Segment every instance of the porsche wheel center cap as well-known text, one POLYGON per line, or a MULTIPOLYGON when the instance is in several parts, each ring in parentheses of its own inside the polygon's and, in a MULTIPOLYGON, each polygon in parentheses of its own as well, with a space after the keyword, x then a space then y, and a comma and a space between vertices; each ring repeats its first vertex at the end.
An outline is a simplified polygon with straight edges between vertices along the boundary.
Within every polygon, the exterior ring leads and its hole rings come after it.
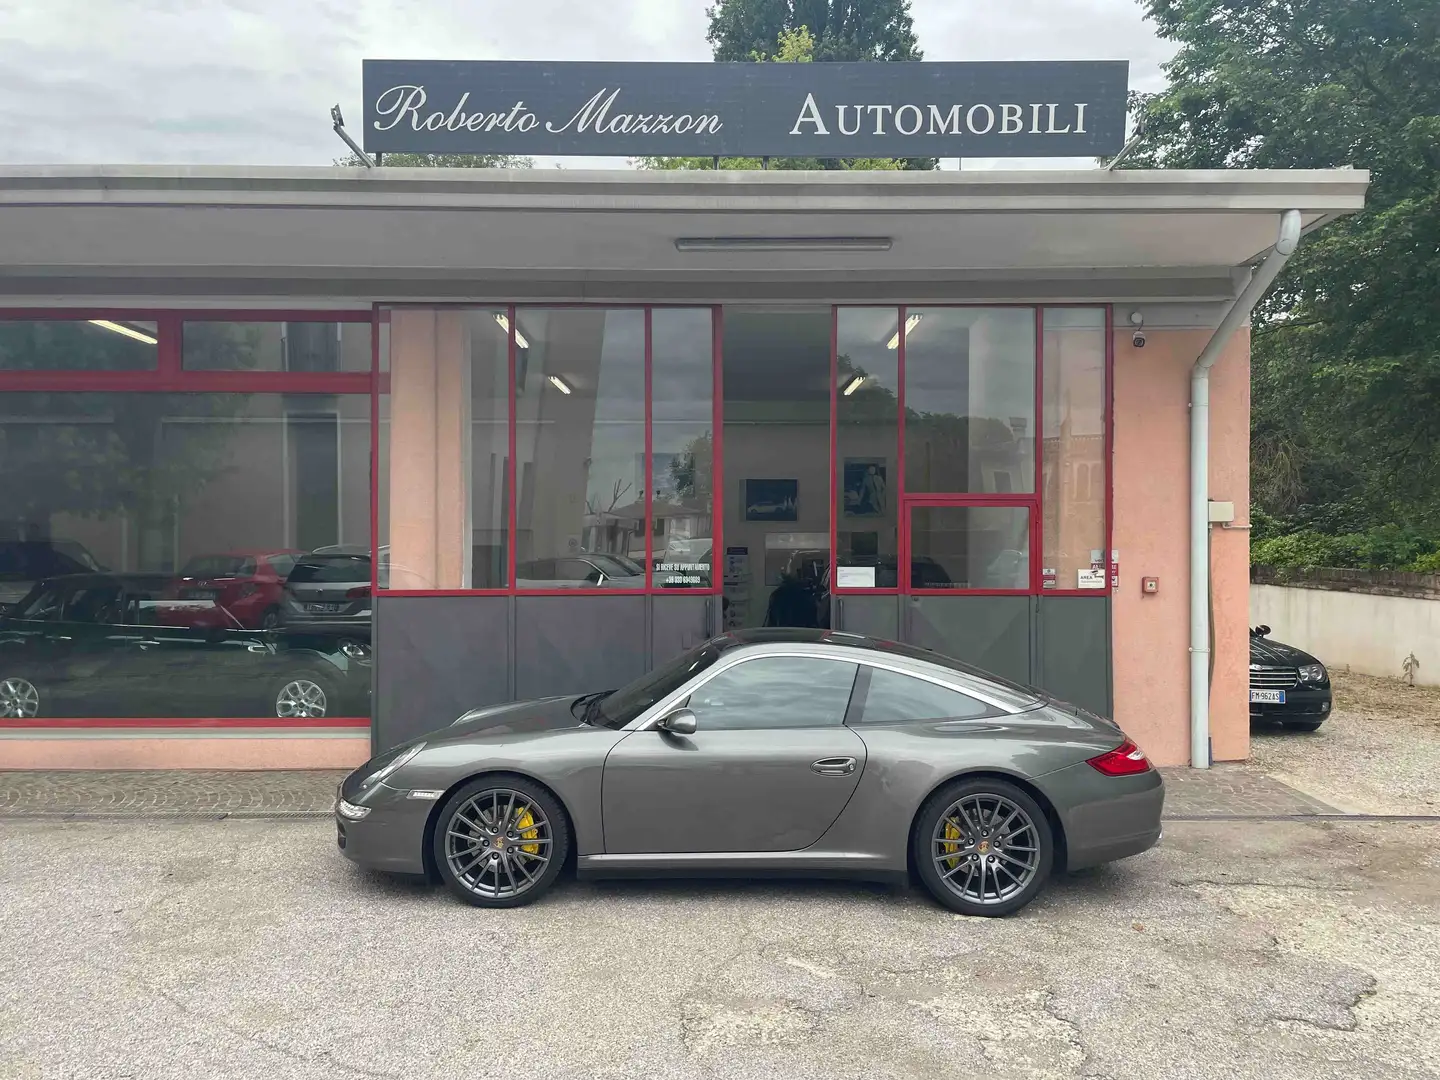
POLYGON ((981 855, 986 854, 990 851, 991 845, 988 840, 982 840, 977 846, 977 850, 981 855))

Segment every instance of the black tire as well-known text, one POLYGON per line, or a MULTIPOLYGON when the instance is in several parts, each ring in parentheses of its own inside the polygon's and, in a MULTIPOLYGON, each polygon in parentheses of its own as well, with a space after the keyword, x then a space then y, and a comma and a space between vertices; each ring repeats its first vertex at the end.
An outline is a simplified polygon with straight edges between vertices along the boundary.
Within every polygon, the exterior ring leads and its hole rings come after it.
POLYGON ((1321 720, 1287 720, 1281 722, 1283 727, 1288 730, 1310 732, 1316 731, 1322 726, 1325 721, 1321 720))
POLYGON ((280 719, 300 721, 341 715, 339 704, 339 692, 334 679, 325 674, 306 669, 296 669, 272 679, 268 699, 271 714, 280 719))
POLYGON ((960 914, 989 917, 1009 915, 1030 903, 1043 890, 1051 877, 1055 848, 1051 827, 1041 808, 1029 794, 1013 783, 989 777, 955 780, 934 793, 921 808, 912 831, 911 852, 918 875, 936 901, 960 914), (1018 871, 1011 868, 1023 861, 1025 865, 1018 871), (987 889, 987 878, 995 883, 987 889), (954 808, 964 805, 963 814, 954 808))
POLYGON ((277 629, 281 626, 282 620, 282 615, 280 610, 276 605, 266 609, 262 615, 259 625, 259 629, 264 630, 272 630, 277 629))
POLYGON ((42 687, 25 674, 10 670, 0 669, 0 718, 27 720, 45 717, 46 693, 42 687))
POLYGON ((569 856, 571 838, 568 820, 558 800, 539 784, 514 774, 496 774, 479 777, 460 787, 443 805, 436 820, 432 849, 434 863, 444 884, 460 899, 475 906, 498 908, 518 907, 534 902, 552 886, 569 856), (529 826, 517 809, 528 800, 529 826), (492 827, 508 816, 510 828, 498 831, 492 827))

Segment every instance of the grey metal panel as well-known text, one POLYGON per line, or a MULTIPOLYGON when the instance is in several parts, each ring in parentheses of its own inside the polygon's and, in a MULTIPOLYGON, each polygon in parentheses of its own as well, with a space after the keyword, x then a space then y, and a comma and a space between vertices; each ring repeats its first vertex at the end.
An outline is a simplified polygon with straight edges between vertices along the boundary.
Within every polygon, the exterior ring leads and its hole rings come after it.
POLYGON ((834 628, 840 631, 893 640, 900 638, 900 598, 896 596, 878 596, 847 595, 834 597, 835 612, 831 622, 834 628))
POLYGON ((507 597, 380 597, 375 604, 375 683, 373 741, 377 753, 449 724, 466 710, 510 700, 511 628, 507 597))
POLYGON ((557 694, 578 693, 620 687, 643 674, 649 668, 649 645, 646 634, 646 596, 519 596, 515 598, 515 697, 520 700, 557 694))
POLYGON ((1039 643, 1035 684, 1058 697, 1106 716, 1112 715, 1111 668, 1110 599, 1106 597, 1050 597, 1040 596, 1037 623, 1039 643))
POLYGON ((922 647, 933 649, 1001 676, 1024 683, 1032 682, 1031 598, 1027 596, 962 596, 912 596, 905 600, 905 640, 922 647))
POLYGON ((651 597, 651 644, 650 667, 658 667, 678 655, 701 644, 712 636, 713 611, 720 598, 711 596, 672 595, 651 597))

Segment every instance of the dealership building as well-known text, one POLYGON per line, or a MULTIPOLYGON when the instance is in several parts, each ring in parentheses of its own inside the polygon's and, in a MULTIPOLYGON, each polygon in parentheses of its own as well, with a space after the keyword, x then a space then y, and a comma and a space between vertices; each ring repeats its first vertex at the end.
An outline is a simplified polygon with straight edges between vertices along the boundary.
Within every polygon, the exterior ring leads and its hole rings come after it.
MULTIPOLYGON (((1248 755, 1249 307, 1306 233, 1364 206, 1365 172, 603 170, 393 169, 378 167, 3 167, 0 180, 0 603, 0 768, 344 768, 485 703, 613 688, 719 633, 755 626, 809 626, 896 639, 939 650, 1116 718, 1157 764, 1204 764, 1248 755)), ((625 69, 646 69, 645 93, 676 84, 666 65, 528 65, 477 65, 366 69, 367 150, 799 156, 1030 156, 1115 153, 1123 140, 1124 70, 1015 64, 990 96, 935 93, 977 65, 865 65, 868 79, 905 67, 934 79, 911 87, 858 86, 907 132, 847 114, 821 65, 693 65, 763 73, 762 86, 702 86, 704 126, 677 100, 640 111, 612 93, 625 69), (475 103, 501 80, 509 96, 483 116, 450 91, 469 78, 475 103), (416 84, 437 112, 399 108, 416 84), (784 116, 766 129, 764 105, 779 99, 784 116)))

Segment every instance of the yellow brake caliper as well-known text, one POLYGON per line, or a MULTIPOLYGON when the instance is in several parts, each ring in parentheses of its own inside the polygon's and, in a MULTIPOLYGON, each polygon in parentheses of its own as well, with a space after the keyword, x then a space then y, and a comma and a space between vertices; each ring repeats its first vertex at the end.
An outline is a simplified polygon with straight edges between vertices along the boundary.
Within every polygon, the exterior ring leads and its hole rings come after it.
MULTIPOLYGON (((539 831, 532 814, 529 809, 525 809, 517 816, 516 828, 522 840, 539 840, 539 831)), ((540 846, 537 842, 528 844, 523 844, 520 849, 532 855, 538 855, 540 846)))
POLYGON ((940 844, 942 855, 951 856, 946 863, 947 870, 953 870, 958 862, 959 841, 962 837, 962 832, 953 818, 945 821, 944 839, 948 842, 940 844), (948 841, 956 841, 952 844, 948 841))

